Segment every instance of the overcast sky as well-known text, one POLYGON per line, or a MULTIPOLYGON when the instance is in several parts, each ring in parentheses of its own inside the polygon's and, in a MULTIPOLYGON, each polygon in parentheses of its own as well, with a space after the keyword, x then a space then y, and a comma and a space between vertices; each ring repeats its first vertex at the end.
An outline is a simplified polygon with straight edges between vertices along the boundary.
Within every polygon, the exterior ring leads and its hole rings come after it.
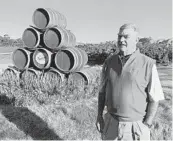
POLYGON ((171 38, 172 34, 172 0, 0 0, 0 35, 8 34, 12 38, 20 38, 23 32, 29 25, 33 25, 32 18, 34 11, 38 8, 52 8, 63 14, 67 20, 67 29, 71 30, 76 36, 77 42, 90 43, 95 43, 107 41, 116 40, 119 27, 123 24, 127 22, 135 23, 138 27, 140 31, 140 35, 143 37, 151 37, 154 39, 167 38, 165 39, 171 38))

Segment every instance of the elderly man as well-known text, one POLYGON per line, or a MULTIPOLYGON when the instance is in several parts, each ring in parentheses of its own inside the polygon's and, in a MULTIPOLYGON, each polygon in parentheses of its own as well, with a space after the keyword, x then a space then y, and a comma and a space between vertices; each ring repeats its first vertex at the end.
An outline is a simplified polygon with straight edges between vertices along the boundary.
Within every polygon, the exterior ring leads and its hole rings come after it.
POLYGON ((101 78, 101 82, 99 95, 98 100, 98 113, 96 125, 98 130, 102 133, 102 139, 109 140, 150 140, 150 127, 151 129, 153 119, 156 113, 159 101, 164 99, 164 96, 156 67, 155 60, 152 59, 140 53, 136 46, 138 39, 138 30, 134 24, 125 24, 120 27, 118 35, 118 46, 119 50, 120 50, 118 54, 114 54, 107 58, 103 66, 101 78), (107 109, 107 113, 105 114, 105 118, 103 118, 103 112, 106 105, 107 109))

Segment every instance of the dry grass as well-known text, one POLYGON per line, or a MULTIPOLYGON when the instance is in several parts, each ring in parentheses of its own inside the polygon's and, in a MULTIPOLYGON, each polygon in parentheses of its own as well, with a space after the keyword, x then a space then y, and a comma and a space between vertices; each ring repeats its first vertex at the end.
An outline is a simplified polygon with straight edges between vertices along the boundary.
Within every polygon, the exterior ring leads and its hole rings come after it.
POLYGON ((172 140, 172 69, 170 67, 166 68, 165 68, 162 66, 158 68, 159 75, 163 89, 164 95, 166 100, 160 101, 159 105, 155 118, 153 122, 154 126, 151 131, 151 138, 154 140, 172 140))
MULTIPOLYGON (((75 83, 66 79, 62 82, 59 76, 51 73, 45 75, 41 74, 38 78, 32 73, 26 72, 22 79, 19 79, 19 77, 10 71, 5 72, 0 78, 0 101, 3 105, 0 106, 0 127, 2 127, 0 130, 0 139, 11 139, 15 140, 23 139, 21 140, 35 139, 39 140, 48 139, 46 140, 56 139, 77 140, 75 139, 84 140, 100 140, 100 135, 96 129, 95 124, 97 113, 97 105, 98 85, 100 80, 99 76, 100 72, 98 68, 98 74, 91 85, 82 85, 86 82, 81 82, 75 83)), ((171 140, 172 124, 172 89, 170 75, 172 78, 171 69, 169 68, 164 69, 160 66, 159 73, 165 96, 165 100, 161 101, 154 122, 154 126, 151 131, 151 138, 157 140, 171 140)))

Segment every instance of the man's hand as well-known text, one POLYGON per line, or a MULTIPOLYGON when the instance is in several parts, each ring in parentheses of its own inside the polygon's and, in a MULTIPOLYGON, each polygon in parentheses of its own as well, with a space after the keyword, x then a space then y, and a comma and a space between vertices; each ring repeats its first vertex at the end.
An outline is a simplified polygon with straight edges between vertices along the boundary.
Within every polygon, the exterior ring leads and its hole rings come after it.
POLYGON ((147 106, 147 110, 146 115, 143 121, 144 124, 150 128, 151 128, 153 119, 154 119, 155 115, 156 114, 159 103, 160 102, 149 102, 147 106))
POLYGON ((104 125, 104 121, 103 116, 99 115, 98 114, 96 124, 97 130, 101 133, 103 133, 104 125))

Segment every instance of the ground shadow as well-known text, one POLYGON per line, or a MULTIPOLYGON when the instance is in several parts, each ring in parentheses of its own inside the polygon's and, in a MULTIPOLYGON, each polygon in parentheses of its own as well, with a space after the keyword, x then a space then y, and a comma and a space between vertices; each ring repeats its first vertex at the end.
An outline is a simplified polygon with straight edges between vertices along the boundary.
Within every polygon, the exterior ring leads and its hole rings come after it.
POLYGON ((1 112, 8 120, 16 125, 18 129, 22 130, 25 134, 30 136, 35 140, 62 140, 59 136, 55 134, 55 132, 48 127, 47 123, 46 123, 39 117, 34 113, 29 110, 28 108, 24 107, 15 107, 11 105, 2 105, 3 103, 1 102, 6 101, 8 101, 8 97, 5 98, 3 95, 3 101, 0 101, 0 104, 1 112))
POLYGON ((0 93, 0 105, 14 105, 15 101, 15 97, 11 96, 12 97, 8 97, 4 94, 0 93))

